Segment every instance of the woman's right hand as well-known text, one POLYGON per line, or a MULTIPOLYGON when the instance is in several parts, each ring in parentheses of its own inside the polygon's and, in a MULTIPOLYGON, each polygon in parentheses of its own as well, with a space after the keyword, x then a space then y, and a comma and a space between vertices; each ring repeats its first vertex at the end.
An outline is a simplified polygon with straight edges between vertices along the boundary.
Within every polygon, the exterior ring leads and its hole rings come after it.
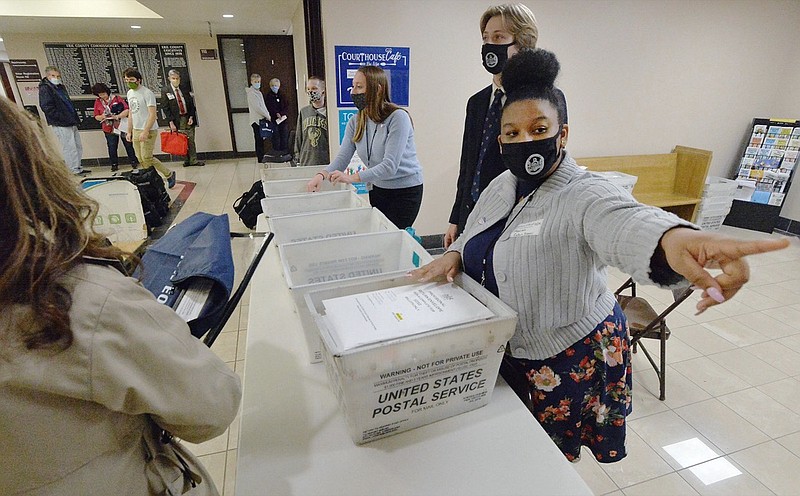
POLYGON ((445 277, 449 282, 453 282, 456 275, 461 272, 462 260, 459 252, 452 251, 446 253, 439 258, 426 265, 408 273, 408 276, 414 280, 421 282, 427 282, 434 279, 445 277))
POLYGON ((450 224, 449 227, 444 236, 443 243, 445 250, 449 248, 452 243, 457 239, 458 235, 457 229, 457 225, 453 224, 450 224))
POLYGON ((324 179, 323 175, 317 172, 312 179, 308 181, 307 186, 307 192, 318 192, 324 179))

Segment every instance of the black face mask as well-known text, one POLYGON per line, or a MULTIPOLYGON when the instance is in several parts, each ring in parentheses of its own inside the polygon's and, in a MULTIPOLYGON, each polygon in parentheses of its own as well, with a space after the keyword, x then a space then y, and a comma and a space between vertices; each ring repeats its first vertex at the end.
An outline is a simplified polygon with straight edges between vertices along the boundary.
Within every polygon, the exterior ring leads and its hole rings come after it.
POLYGON ((555 167, 562 155, 562 150, 556 146, 561 138, 561 128, 559 125, 559 132, 552 137, 540 140, 515 143, 502 143, 501 157, 505 166, 517 177, 527 181, 544 179, 555 167))
POLYGON ((514 42, 506 44, 492 44, 486 43, 482 45, 482 62, 485 69, 492 74, 500 74, 503 70, 508 59, 508 47, 512 46, 514 42))
POLYGON ((358 110, 364 110, 367 106, 366 93, 362 93, 358 94, 351 94, 352 99, 355 106, 358 110))

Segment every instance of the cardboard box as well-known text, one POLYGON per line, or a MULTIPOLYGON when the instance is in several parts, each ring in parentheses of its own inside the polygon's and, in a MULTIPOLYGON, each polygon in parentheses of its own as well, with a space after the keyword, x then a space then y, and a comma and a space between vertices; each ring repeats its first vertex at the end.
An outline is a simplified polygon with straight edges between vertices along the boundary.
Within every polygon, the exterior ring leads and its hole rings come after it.
POLYGON ((456 283, 476 298, 495 315, 491 318, 349 349, 337 349, 325 316, 323 301, 330 298, 411 284, 410 280, 403 276, 371 281, 345 287, 335 287, 311 291, 306 296, 306 303, 316 322, 324 345, 324 359, 331 386, 338 399, 348 425, 348 430, 355 444, 361 444, 408 430, 484 406, 490 401, 506 344, 513 334, 517 323, 517 314, 475 281, 463 274, 456 277, 456 283))
MULTIPOLYGON (((300 179, 272 180, 268 181, 262 181, 263 189, 265 196, 268 197, 294 195, 307 195, 316 194, 307 191, 307 184, 310 178, 302 178, 300 179)), ((319 192, 354 190, 351 184, 344 183, 338 183, 334 184, 329 181, 322 181, 319 192)))
POLYGON ((278 246, 285 279, 295 304, 303 329, 308 349, 310 364, 322 361, 321 345, 317 328, 305 302, 305 294, 313 290, 352 284, 369 279, 384 278, 388 275, 402 275, 434 260, 424 248, 404 229, 384 232, 360 234, 293 243, 286 243, 278 246))
POLYGON ((322 211, 360 207, 368 205, 360 197, 351 191, 335 191, 287 196, 267 197, 261 200, 262 210, 267 217, 281 216, 322 211))
POLYGON ((394 231, 398 228, 378 210, 372 207, 361 207, 357 208, 344 209, 285 216, 273 217, 269 219, 270 229, 274 234, 273 242, 280 244, 375 232, 394 231))

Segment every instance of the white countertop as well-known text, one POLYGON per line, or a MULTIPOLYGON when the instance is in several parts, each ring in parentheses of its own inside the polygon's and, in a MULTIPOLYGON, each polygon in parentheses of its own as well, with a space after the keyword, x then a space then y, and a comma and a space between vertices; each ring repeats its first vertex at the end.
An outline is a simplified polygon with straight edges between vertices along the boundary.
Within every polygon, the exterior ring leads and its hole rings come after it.
POLYGON ((591 495, 591 491, 504 381, 499 376, 491 402, 485 407, 360 446, 352 442, 335 396, 329 388, 324 364, 307 364, 302 330, 284 279, 276 245, 268 248, 252 280, 244 378, 244 393, 237 461, 236 495, 370 495, 491 495, 506 494, 591 495))

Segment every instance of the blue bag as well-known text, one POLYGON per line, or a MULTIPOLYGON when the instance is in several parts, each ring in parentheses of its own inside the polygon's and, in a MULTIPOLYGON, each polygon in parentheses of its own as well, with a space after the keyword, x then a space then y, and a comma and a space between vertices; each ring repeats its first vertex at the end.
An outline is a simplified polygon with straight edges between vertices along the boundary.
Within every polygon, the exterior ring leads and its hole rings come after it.
POLYGON ((262 119, 259 121, 260 135, 262 139, 266 139, 271 138, 274 131, 274 124, 272 120, 262 119))
POLYGON ((187 321, 193 335, 199 338, 218 320, 230 296, 233 287, 234 269, 231 247, 229 219, 226 214, 217 216, 202 212, 198 212, 171 228, 157 241, 147 248, 134 274, 144 287, 154 294, 159 302, 172 308, 187 321))

